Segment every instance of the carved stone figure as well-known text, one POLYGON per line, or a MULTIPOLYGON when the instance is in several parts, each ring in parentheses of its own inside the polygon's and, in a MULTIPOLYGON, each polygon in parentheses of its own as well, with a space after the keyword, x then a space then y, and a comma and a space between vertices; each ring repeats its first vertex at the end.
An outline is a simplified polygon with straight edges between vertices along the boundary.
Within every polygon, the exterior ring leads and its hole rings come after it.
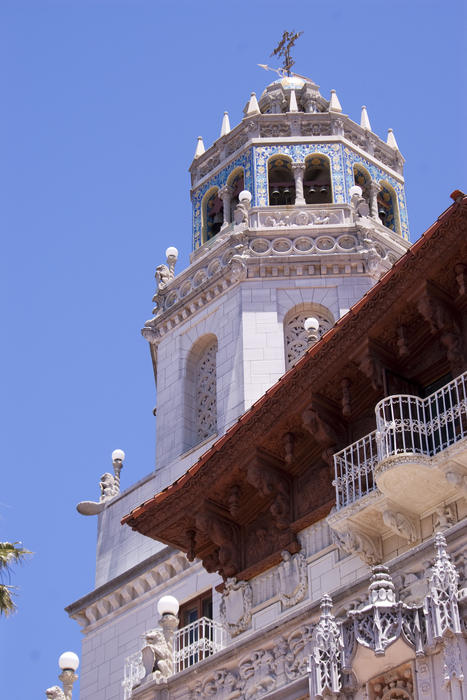
POLYGON ((119 493, 119 488, 114 476, 109 473, 104 473, 101 477, 99 484, 101 493, 100 497, 100 501, 105 501, 109 500, 119 493))
POLYGON ((240 581, 239 583, 235 578, 227 578, 225 585, 220 606, 220 612, 223 623, 229 631, 232 636, 236 636, 250 627, 251 621, 252 593, 252 589, 249 583, 240 581))
POLYGON ((45 691, 46 697, 50 700, 66 700, 66 697, 63 691, 59 686, 55 685, 45 691))
POLYGON ((307 582, 306 559, 302 552, 292 555, 285 549, 281 554, 283 562, 277 567, 280 585, 279 595, 283 609, 291 607, 304 599, 307 591, 307 582))
POLYGON ((155 296, 153 299, 153 301, 157 300, 155 298, 159 292, 164 290, 170 281, 171 277, 170 272, 168 266, 164 264, 161 264, 156 267, 155 277, 157 286, 157 291, 155 296))
POLYGON ((156 628, 145 633, 146 646, 142 648, 142 662, 147 675, 155 672, 155 679, 161 681, 166 679, 173 674, 174 667, 173 656, 173 651, 169 646, 161 629, 156 628))

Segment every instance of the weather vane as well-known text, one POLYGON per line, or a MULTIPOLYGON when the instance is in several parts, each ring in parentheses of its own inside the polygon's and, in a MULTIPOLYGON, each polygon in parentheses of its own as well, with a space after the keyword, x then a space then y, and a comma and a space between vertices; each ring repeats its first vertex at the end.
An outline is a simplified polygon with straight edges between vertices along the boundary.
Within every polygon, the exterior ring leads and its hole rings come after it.
POLYGON ((291 73, 291 69, 295 62, 292 58, 290 52, 296 41, 303 33, 303 31, 297 33, 293 31, 289 32, 284 30, 281 40, 270 56, 279 56, 283 57, 283 67, 276 69, 270 67, 264 64, 257 64, 266 70, 270 70, 277 73, 282 76, 286 75, 289 76, 298 74, 291 73))

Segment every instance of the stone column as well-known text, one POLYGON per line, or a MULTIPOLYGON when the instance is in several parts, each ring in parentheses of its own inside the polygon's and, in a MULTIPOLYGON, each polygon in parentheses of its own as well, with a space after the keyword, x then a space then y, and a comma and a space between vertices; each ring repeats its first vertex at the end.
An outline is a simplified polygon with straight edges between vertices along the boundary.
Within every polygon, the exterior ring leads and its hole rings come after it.
POLYGON ((223 204, 223 221, 222 228, 225 228, 230 222, 230 209, 231 199, 233 192, 232 188, 226 184, 219 192, 219 196, 222 200, 223 204))
POLYGON ((378 207, 377 196, 381 188, 377 182, 372 180, 369 187, 370 197, 370 207, 371 217, 377 221, 380 221, 378 214, 378 207))
POLYGON ((298 162, 292 164, 293 175, 294 173, 296 195, 295 200, 295 205, 305 205, 304 190, 303 182, 305 169, 305 162, 298 162))

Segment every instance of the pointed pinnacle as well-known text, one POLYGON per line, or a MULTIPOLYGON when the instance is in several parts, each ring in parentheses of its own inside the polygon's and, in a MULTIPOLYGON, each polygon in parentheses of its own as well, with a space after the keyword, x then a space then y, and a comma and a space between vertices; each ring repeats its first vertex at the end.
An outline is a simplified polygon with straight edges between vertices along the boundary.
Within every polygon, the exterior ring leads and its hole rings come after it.
POLYGON ((253 92, 251 95, 247 111, 247 116, 249 116, 255 114, 260 114, 260 111, 256 96, 257 95, 253 92))
POLYGON ((295 91, 296 90, 292 90, 290 96, 289 108, 289 112, 298 112, 298 108, 295 91))
POLYGON ((331 96, 329 104, 329 111, 342 112, 342 108, 338 98, 335 90, 331 90, 331 96))
POLYGON ((202 155, 205 151, 205 149, 202 136, 199 136, 198 138, 194 156, 194 159, 196 159, 202 155))
POLYGON ((228 113, 229 112, 225 111, 223 117, 220 135, 221 137, 229 133, 231 129, 230 127, 230 123, 228 113))
POLYGON ((388 129, 387 144, 391 147, 397 150, 399 150, 397 142, 395 138, 394 133, 392 129, 388 129))
POLYGON ((361 109, 361 115, 360 126, 365 129, 369 131, 371 131, 371 127, 366 106, 364 104, 361 109))

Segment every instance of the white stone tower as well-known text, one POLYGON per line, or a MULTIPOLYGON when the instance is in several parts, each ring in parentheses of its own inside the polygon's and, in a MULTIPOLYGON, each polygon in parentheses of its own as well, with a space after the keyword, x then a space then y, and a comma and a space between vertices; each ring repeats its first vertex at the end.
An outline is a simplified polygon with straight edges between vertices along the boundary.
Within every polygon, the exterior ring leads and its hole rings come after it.
MULTIPOLYGON (((240 123, 230 131, 228 115, 224 115, 220 138, 206 151, 200 137, 191 167, 193 214, 193 249, 190 266, 175 276, 176 249, 167 250, 167 265, 158 266, 154 315, 142 329, 150 346, 157 386, 156 464, 147 477, 119 494, 118 485, 103 494, 100 503, 84 505, 80 512, 99 515, 95 589, 67 609, 84 626, 80 700, 112 700, 120 697, 124 660, 139 648, 140 637, 157 617, 156 600, 167 587, 181 601, 218 583, 218 577, 208 574, 197 561, 189 567, 186 556, 120 525, 121 517, 183 475, 211 445, 299 358, 302 353, 349 310, 408 247, 408 228, 402 171, 403 160, 391 130, 386 143, 371 131, 367 110, 363 107, 360 126, 343 113, 335 91, 327 101, 311 80, 286 76, 267 86, 259 100, 252 94, 240 123)), ((220 597, 213 595, 214 618, 220 597)))

